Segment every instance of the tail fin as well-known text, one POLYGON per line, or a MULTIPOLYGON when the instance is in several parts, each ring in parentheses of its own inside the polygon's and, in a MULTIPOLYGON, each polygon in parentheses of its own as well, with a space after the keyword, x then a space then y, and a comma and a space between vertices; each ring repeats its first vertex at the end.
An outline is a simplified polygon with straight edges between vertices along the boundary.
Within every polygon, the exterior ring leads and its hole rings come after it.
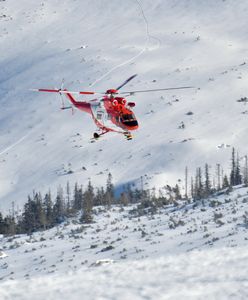
POLYGON ((83 101, 76 101, 73 95, 69 92, 66 92, 67 90, 64 90, 66 93, 64 93, 69 100, 73 105, 74 106, 78 109, 80 110, 91 114, 91 106, 89 102, 83 101))
MULTIPOLYGON (((74 106, 77 106, 77 102, 73 96, 71 95, 73 94, 67 93, 65 94, 66 96, 69 100, 74 106)), ((66 90, 67 89, 63 90, 66 91, 66 90)))

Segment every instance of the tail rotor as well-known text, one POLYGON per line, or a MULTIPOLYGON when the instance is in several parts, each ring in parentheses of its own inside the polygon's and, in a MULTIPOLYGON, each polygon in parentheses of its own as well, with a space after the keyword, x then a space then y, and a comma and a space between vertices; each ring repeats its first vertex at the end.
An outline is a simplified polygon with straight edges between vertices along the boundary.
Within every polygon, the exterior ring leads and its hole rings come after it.
POLYGON ((63 94, 60 92, 64 90, 64 85, 65 81, 64 77, 61 82, 60 89, 58 89, 58 92, 60 96, 61 102, 61 110, 71 109, 72 115, 74 114, 74 109, 72 105, 68 106, 65 106, 65 103, 63 95, 63 94))

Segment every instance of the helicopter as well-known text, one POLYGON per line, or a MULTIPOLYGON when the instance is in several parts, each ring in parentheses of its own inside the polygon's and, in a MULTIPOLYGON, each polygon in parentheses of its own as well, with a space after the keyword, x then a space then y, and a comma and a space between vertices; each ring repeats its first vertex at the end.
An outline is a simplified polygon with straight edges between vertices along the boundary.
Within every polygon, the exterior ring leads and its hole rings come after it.
POLYGON ((61 95, 65 95, 70 102, 72 106, 65 107, 63 102, 61 109, 71 109, 74 107, 91 115, 92 118, 98 128, 99 132, 94 132, 93 136, 93 140, 98 140, 100 137, 109 132, 116 132, 125 136, 127 140, 132 140, 132 136, 131 132, 138 129, 139 125, 134 113, 132 110, 135 106, 135 102, 128 102, 125 97, 120 95, 130 96, 137 93, 161 91, 166 90, 173 90, 193 88, 189 86, 181 87, 173 87, 169 88, 145 90, 127 91, 123 91, 119 92, 120 89, 137 76, 137 74, 134 74, 123 82, 122 84, 115 89, 109 89, 105 92, 99 93, 100 92, 77 91, 70 91, 66 89, 45 89, 43 88, 30 90, 40 92, 58 93, 61 95), (88 101, 77 101, 73 95, 92 95, 94 94, 101 94, 100 98, 95 99, 88 101))

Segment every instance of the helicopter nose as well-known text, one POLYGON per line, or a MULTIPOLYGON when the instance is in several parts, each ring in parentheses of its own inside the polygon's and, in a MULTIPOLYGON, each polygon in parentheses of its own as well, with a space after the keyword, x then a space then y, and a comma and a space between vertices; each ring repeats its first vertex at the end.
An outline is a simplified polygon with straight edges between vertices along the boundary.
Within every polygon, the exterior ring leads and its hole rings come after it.
POLYGON ((137 120, 131 120, 133 121, 126 122, 125 125, 127 126, 129 130, 136 130, 139 126, 137 120))

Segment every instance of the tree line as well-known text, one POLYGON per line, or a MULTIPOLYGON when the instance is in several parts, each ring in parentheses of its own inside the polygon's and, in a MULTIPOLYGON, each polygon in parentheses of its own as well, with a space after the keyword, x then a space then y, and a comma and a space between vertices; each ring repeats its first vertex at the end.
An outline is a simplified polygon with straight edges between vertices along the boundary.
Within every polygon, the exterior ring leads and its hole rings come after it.
POLYGON ((230 192, 233 186, 244 184, 243 185, 248 187, 248 159, 246 154, 243 158, 244 164, 241 168, 241 160, 237 151, 233 147, 231 158, 231 169, 229 175, 225 173, 221 165, 217 163, 216 167, 215 174, 211 180, 210 170, 209 172, 210 167, 206 162, 204 168, 198 167, 195 172, 195 176, 191 176, 190 187, 190 191, 188 194, 188 170, 186 166, 185 173, 185 198, 190 198, 194 200, 198 200, 206 198, 221 190, 226 189, 230 192))
POLYGON ((112 204, 127 205, 131 203, 139 203, 141 208, 155 208, 171 204, 177 204, 179 200, 196 201, 204 199, 217 192, 224 189, 231 190, 233 186, 241 184, 248 186, 248 169, 247 156, 244 157, 245 161, 242 171, 241 170, 239 154, 232 148, 231 169, 229 175, 225 174, 220 164, 216 165, 216 176, 211 178, 209 165, 205 164, 204 168, 197 168, 194 176, 189 179, 189 174, 187 166, 185 169, 185 175, 184 194, 178 183, 174 186, 167 185, 157 191, 155 188, 149 189, 144 189, 143 182, 143 175, 141 178, 141 189, 134 188, 131 184, 124 185, 122 194, 116 197, 112 174, 110 172, 107 178, 105 187, 94 187, 89 180, 85 188, 77 183, 75 183, 72 189, 69 183, 63 188, 59 185, 56 195, 53 200, 50 190, 44 196, 39 192, 33 192, 32 196, 29 195, 21 213, 15 213, 13 208, 13 212, 4 217, 0 211, 0 234, 11 235, 15 234, 30 233, 40 230, 45 230, 51 228, 67 219, 80 213, 80 222, 85 223, 91 223, 93 220, 93 207, 103 206, 108 210, 112 204))
POLYGON ((32 196, 29 195, 27 201, 24 205, 22 213, 17 215, 14 211, 5 217, 4 218, 0 211, 0 234, 11 234, 31 233, 35 231, 48 229, 63 222, 69 217, 75 216, 79 212, 83 212, 79 220, 83 223, 89 223, 93 221, 92 212, 93 206, 101 205, 109 207, 116 201, 114 194, 114 186, 112 182, 112 176, 110 172, 108 175, 106 186, 105 188, 94 188, 91 183, 91 181, 88 182, 87 186, 84 190, 83 187, 76 182, 72 190, 68 181, 66 188, 58 187, 55 199, 53 199, 50 191, 46 193, 43 198, 42 193, 34 191, 32 196))

